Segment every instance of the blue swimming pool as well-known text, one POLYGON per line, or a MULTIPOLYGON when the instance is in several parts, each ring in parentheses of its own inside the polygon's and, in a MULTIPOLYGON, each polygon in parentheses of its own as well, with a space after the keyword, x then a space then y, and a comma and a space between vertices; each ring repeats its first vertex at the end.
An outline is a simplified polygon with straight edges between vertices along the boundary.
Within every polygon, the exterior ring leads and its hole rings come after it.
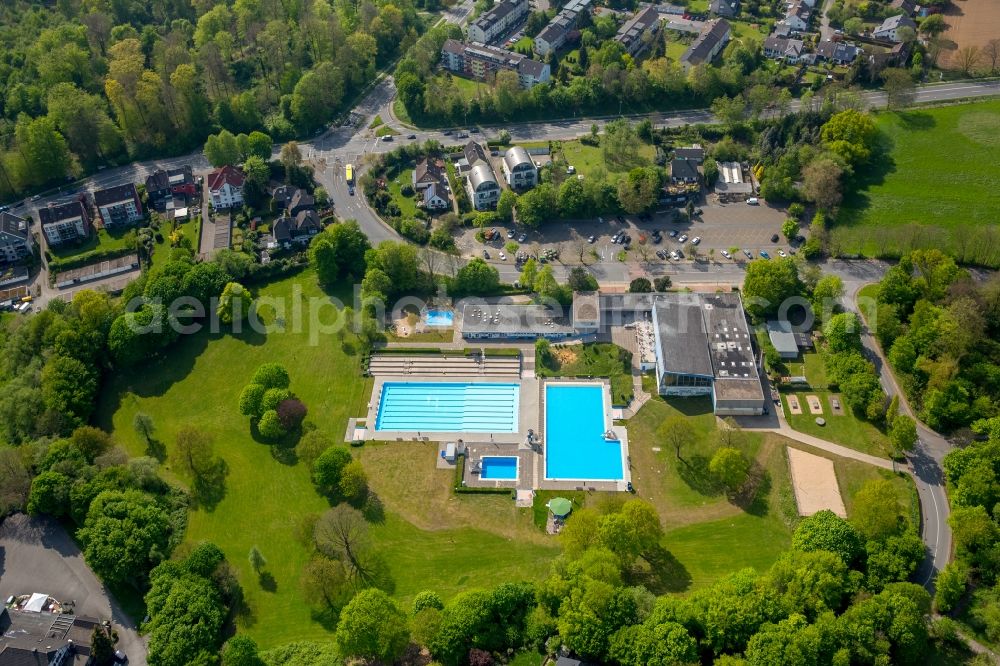
POLYGON ((519 396, 519 384, 513 383, 403 382, 385 382, 382 387, 375 427, 377 431, 458 432, 479 433, 513 433, 518 431, 519 396))
POLYGON ((582 480, 623 480, 622 444, 618 441, 605 440, 604 435, 610 424, 605 422, 605 387, 597 384, 547 384, 545 390, 545 477, 549 479, 582 480))
POLYGON ((514 457, 500 456, 494 456, 492 457, 483 457, 481 461, 481 469, 480 478, 494 480, 517 480, 518 458, 514 457))
POLYGON ((424 321, 427 326, 452 327, 453 323, 453 311, 435 310, 427 310, 424 314, 424 321))

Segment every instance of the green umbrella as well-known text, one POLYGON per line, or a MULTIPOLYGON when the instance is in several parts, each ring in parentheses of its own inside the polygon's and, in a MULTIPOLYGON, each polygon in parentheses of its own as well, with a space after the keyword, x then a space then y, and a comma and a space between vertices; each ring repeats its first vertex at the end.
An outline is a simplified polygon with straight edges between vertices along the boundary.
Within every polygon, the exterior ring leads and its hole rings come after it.
POLYGON ((557 497, 550 500, 547 505, 550 511, 557 517, 563 517, 570 513, 572 509, 572 504, 570 500, 562 497, 557 497))

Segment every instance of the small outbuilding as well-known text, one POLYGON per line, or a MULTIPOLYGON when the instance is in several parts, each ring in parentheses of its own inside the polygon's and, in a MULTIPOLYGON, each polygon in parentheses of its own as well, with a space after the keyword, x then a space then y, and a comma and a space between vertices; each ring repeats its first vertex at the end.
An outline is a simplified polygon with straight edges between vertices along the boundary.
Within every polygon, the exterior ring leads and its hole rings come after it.
POLYGON ((769 339, 782 359, 794 359, 798 357, 799 351, 795 333, 792 332, 790 322, 773 320, 766 323, 769 339))

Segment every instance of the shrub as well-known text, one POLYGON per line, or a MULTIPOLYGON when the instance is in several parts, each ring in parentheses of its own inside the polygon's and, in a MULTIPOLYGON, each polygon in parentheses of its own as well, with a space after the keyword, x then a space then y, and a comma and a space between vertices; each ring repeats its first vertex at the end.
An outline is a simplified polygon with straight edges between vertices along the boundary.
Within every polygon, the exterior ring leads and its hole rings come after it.
POLYGON ((287 371, 281 364, 275 363, 265 363, 258 367, 251 380, 252 383, 260 384, 268 389, 273 388, 287 388, 290 384, 290 379, 287 371))
POLYGON ((277 407, 276 411, 280 422, 283 428, 287 431, 293 431, 298 429, 301 425, 307 413, 307 408, 301 401, 294 397, 290 397, 280 402, 277 407))
POLYGON ((414 193, 414 190, 411 184, 403 184, 400 189, 401 195, 405 197, 412 197, 414 193))
POLYGON ((266 439, 273 440, 279 439, 286 434, 279 419, 277 412, 273 409, 264 412, 261 417, 258 424, 258 431, 261 436, 266 439))

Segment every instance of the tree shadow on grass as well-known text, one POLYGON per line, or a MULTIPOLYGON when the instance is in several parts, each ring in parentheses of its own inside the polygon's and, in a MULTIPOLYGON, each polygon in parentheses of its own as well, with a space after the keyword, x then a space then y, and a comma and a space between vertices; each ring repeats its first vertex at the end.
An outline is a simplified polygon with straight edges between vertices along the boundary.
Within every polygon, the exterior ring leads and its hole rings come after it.
POLYGON ((167 457, 167 452, 165 443, 158 439, 150 436, 147 441, 147 445, 145 451, 147 455, 156 459, 159 463, 163 463, 167 457))
POLYGON ((923 111, 909 110, 911 111, 900 111, 896 113, 902 126, 911 131, 926 131, 934 129, 937 125, 936 120, 931 114, 923 111))
POLYGON ((751 515, 763 517, 769 512, 768 496, 772 485, 771 477, 768 471, 755 462, 751 468, 746 482, 737 494, 731 498, 732 503, 751 515))
MULTIPOLYGON (((845 188, 844 198, 836 220, 837 226, 851 226, 862 222, 871 203, 871 198, 868 191, 871 187, 884 184, 887 176, 896 171, 896 164, 892 154, 895 144, 891 136, 884 132, 879 132, 871 155, 865 164, 857 168, 851 180, 853 186, 845 188)), ((913 122, 921 122, 915 118, 913 122)))
POLYGON ((258 574, 258 582, 261 589, 267 592, 274 593, 277 591, 277 581, 271 573, 267 571, 263 571, 258 574))
POLYGON ((717 496, 723 493, 723 488, 709 469, 709 457, 697 454, 676 461, 676 468, 679 476, 691 489, 705 496, 717 496))
POLYGON ((322 608, 313 608, 311 611, 311 619, 319 624, 328 631, 334 631, 339 621, 339 609, 327 606, 322 608))
POLYGON ((198 506, 208 512, 212 512, 226 495, 226 480, 229 470, 227 463, 221 457, 206 471, 198 475, 192 486, 192 498, 198 506))
POLYGON ((648 566, 632 570, 627 577, 630 583, 641 584, 654 594, 663 594, 673 592, 683 592, 690 588, 692 581, 691 575, 686 568, 675 556, 662 546, 658 546, 653 552, 645 554, 643 558, 648 566))

